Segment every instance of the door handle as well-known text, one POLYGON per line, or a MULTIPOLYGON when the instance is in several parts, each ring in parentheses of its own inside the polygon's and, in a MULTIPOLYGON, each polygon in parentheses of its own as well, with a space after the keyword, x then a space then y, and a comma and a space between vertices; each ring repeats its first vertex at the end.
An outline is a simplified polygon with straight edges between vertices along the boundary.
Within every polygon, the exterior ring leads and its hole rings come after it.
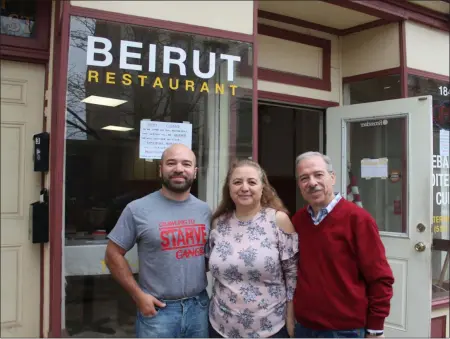
POLYGON ((421 252, 425 251, 426 247, 426 245, 422 242, 418 242, 414 247, 417 252, 421 252))

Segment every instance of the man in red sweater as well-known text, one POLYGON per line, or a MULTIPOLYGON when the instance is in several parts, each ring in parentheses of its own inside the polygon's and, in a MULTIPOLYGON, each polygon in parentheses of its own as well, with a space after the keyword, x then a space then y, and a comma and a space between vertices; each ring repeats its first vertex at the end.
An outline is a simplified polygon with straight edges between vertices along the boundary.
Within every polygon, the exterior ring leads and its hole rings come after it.
POLYGON ((384 322, 390 311, 390 303, 393 293, 392 287, 394 280, 390 266, 387 261, 383 244, 375 221, 367 211, 348 201, 333 192, 335 177, 330 158, 318 152, 308 152, 297 157, 296 164, 297 182, 302 195, 309 205, 297 211, 292 220, 299 237, 299 245, 298 280, 294 300, 294 306, 297 323, 295 331, 295 338, 334 337, 359 338, 357 337, 378 338, 383 337, 384 322))

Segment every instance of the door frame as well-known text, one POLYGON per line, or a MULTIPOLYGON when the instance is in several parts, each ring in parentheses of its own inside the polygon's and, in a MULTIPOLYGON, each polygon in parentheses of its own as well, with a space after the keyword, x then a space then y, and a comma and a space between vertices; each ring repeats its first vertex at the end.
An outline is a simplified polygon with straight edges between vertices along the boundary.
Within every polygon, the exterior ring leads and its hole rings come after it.
MULTIPOLYGON (((294 145, 293 149, 294 151, 291 158, 294 163, 296 158, 299 155, 296 151, 295 143, 297 138, 296 123, 297 116, 296 112, 291 111, 310 111, 318 114, 321 113, 322 120, 318 131, 320 133, 319 138, 319 152, 323 153, 326 143, 326 108, 321 108, 316 106, 296 104, 278 101, 260 99, 258 102, 258 135, 261 131, 262 125, 259 120, 261 113, 260 108, 261 106, 270 107, 280 107, 288 110, 291 112, 280 112, 279 118, 283 119, 285 115, 292 114, 293 119, 292 129, 293 127, 293 138, 292 142, 294 145)), ((261 142, 259 136, 257 142, 253 142, 253 147, 256 148, 258 156, 258 163, 264 167, 263 159, 260 153, 261 149, 261 142)), ((295 188, 296 192, 295 207, 290 208, 287 204, 286 206, 291 214, 295 213, 298 208, 298 201, 300 192, 295 188)), ((292 172, 295 173, 295 166, 292 167, 292 172)), ((268 179, 270 180, 274 179, 273 177, 268 179)), ((274 183, 270 182, 273 186, 274 183)))
MULTIPOLYGON (((295 110, 302 110, 302 109, 314 111, 322 111, 323 115, 322 130, 318 132, 322 133, 321 138, 320 150, 319 151, 323 153, 326 143, 326 107, 320 107, 307 105, 303 104, 291 103, 284 101, 285 102, 271 100, 267 100, 259 98, 258 103, 258 137, 260 132, 260 128, 259 115, 260 115, 259 108, 262 105, 270 106, 287 108, 295 110)), ((256 147, 256 152, 258 155, 258 162, 260 159, 260 143, 258 138, 258 143, 254 144, 254 147, 256 147)), ((299 155, 298 154, 294 154, 294 158, 299 155)), ((328 107, 333 107, 332 105, 328 107)))
POLYGON ((336 107, 340 105, 338 102, 335 102, 289 95, 273 92, 258 90, 258 97, 256 117, 253 115, 253 123, 257 125, 253 137, 254 142, 253 145, 253 153, 257 156, 252 160, 258 161, 259 153, 259 120, 258 122, 259 112, 258 108, 260 104, 286 105, 295 108, 301 108, 319 110, 323 110, 324 112, 322 142, 322 152, 326 144, 326 109, 330 107, 336 107))
MULTIPOLYGON (((293 108, 319 110, 323 111, 322 129, 321 152, 324 151, 327 139, 326 134, 326 124, 327 108, 341 106, 338 102, 329 101, 285 94, 258 90, 258 100, 256 108, 256 113, 253 117, 253 124, 257 126, 254 129, 254 133, 252 137, 253 141, 253 153, 254 155, 253 160, 259 162, 259 135, 258 135, 260 126, 258 121, 259 117, 259 104, 276 105, 285 105, 293 108)), ((294 158, 299 155, 298 154, 294 156, 294 158)))

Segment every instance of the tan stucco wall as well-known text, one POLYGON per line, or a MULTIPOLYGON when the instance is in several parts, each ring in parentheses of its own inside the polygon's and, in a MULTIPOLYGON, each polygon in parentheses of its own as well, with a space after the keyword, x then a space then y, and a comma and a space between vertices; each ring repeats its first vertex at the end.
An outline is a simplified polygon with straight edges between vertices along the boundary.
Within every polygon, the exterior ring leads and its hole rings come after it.
POLYGON ((399 24, 394 23, 387 25, 374 28, 344 36, 342 39, 342 71, 343 77, 347 77, 401 66, 400 65, 399 28, 399 24))
POLYGON ((406 22, 405 26, 406 36, 407 66, 413 68, 443 75, 449 75, 449 50, 450 46, 449 41, 449 32, 446 32, 430 28, 423 25, 411 22, 406 22))
POLYGON ((137 16, 188 24, 230 31, 247 34, 253 34, 253 1, 165 1, 75 1, 71 0, 71 5, 76 6, 83 7, 137 16))

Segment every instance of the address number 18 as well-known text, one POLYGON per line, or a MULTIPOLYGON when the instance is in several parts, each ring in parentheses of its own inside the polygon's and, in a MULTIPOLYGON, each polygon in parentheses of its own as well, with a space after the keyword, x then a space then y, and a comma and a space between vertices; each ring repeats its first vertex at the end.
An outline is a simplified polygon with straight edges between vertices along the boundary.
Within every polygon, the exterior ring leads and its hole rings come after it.
POLYGON ((440 95, 447 96, 449 95, 449 91, 448 87, 444 86, 439 86, 438 88, 440 92, 440 95))

